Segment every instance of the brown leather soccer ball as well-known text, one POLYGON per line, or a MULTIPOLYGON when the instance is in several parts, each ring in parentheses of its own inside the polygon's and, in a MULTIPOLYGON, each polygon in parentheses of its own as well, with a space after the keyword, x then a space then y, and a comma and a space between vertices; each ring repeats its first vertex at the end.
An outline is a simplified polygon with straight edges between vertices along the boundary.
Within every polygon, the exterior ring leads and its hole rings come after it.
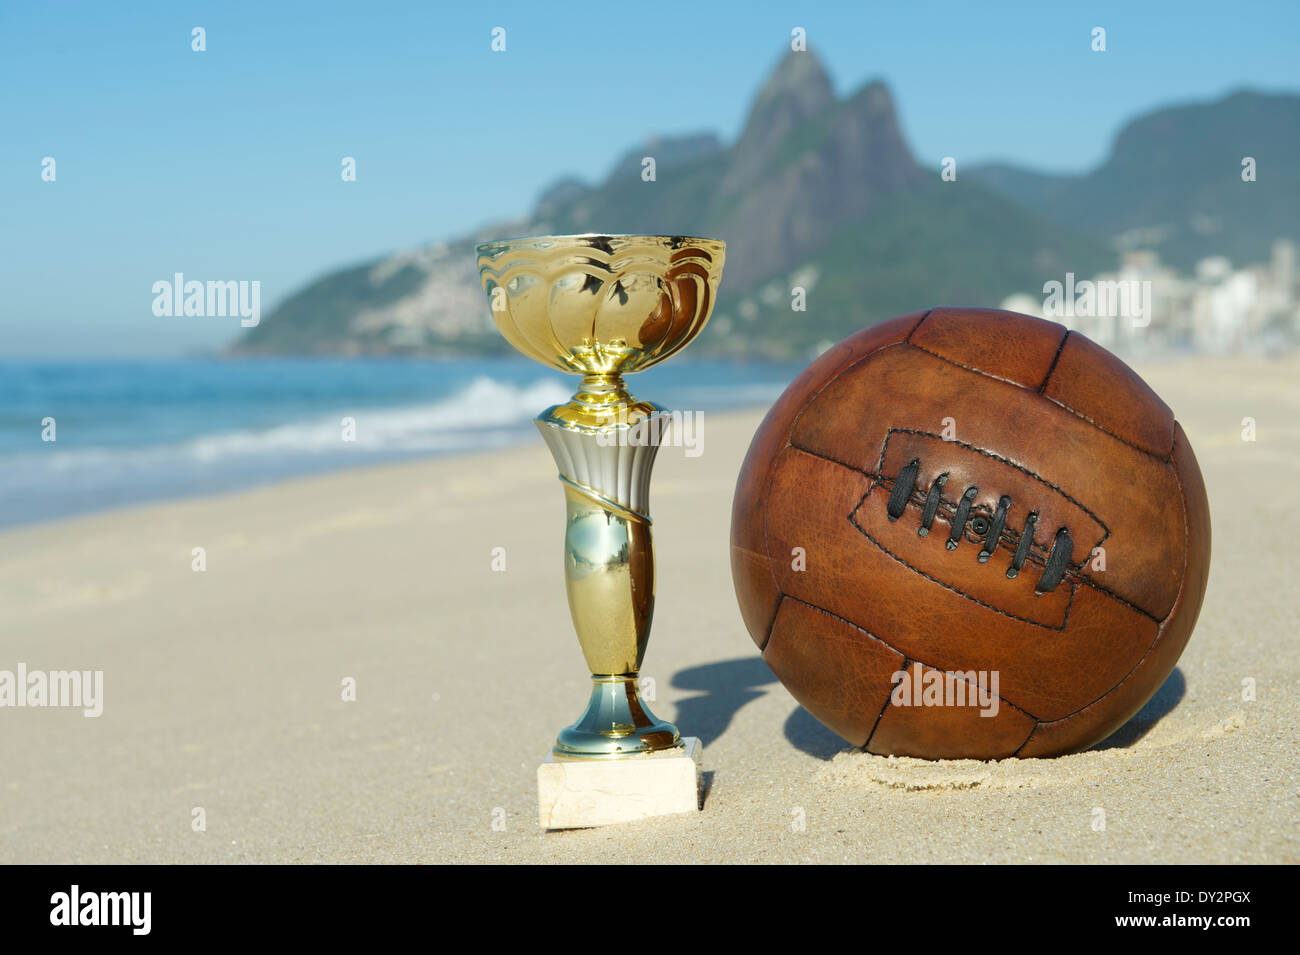
POLYGON ((1104 739, 1132 716, 1166 680, 1191 633, 1204 595, 1210 556, 1210 519, 1203 481, 1192 449, 1170 410, 1132 370, 1105 349, 1055 323, 998 310, 945 308, 907 315, 861 331, 820 356, 782 395, 756 433, 739 478, 732 516, 732 569, 742 615, 765 660, 797 700, 835 733, 870 752, 932 758, 1048 756, 1084 749, 1104 739))

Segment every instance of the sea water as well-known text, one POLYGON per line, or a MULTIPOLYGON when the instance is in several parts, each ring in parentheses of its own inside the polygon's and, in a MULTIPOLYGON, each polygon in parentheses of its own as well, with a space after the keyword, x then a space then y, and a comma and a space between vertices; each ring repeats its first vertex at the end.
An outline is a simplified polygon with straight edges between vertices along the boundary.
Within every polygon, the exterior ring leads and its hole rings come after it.
MULTIPOLYGON (((464 359, 189 359, 146 361, 0 361, 0 527, 29 523, 135 503, 228 491, 289 477, 418 456, 481 450, 538 440, 530 419, 546 407, 566 400, 578 379, 549 371, 524 358, 464 359)), ((632 393, 674 409, 706 412, 770 404, 800 369, 796 364, 678 359, 627 379, 632 393)))

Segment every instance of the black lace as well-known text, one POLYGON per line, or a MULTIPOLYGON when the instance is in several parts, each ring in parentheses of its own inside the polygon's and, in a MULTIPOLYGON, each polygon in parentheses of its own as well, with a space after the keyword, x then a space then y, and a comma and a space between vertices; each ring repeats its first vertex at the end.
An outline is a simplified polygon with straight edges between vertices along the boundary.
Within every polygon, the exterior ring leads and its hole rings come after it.
MULTIPOLYGON (((1012 502, 1010 496, 1002 495, 991 520, 980 514, 973 520, 969 514, 979 488, 971 486, 965 490, 956 507, 946 548, 954 551, 965 534, 967 523, 985 538, 977 559, 982 563, 989 560, 1005 527, 1007 514, 1012 502)), ((1067 528, 1062 527, 1057 530, 1045 564, 1043 573, 1035 589, 1039 594, 1053 591, 1062 581, 1072 551, 1072 541, 1067 528)), ((890 522, 901 517, 913 495, 920 466, 919 459, 914 459, 901 469, 890 494, 886 509, 890 522)), ((1037 512, 1031 512, 1027 516, 1006 576, 1012 579, 1018 576, 1029 555, 1038 519, 1037 512)), ((946 471, 935 478, 926 494, 918 535, 924 537, 929 534, 941 500, 941 492, 949 477, 946 471)))

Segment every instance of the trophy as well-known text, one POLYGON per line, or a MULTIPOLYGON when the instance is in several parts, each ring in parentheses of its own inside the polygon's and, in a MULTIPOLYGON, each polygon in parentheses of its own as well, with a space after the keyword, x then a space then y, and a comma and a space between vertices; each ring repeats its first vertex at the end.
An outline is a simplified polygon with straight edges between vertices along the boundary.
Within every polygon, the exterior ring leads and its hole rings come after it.
POLYGON ((674 725, 654 716, 637 685, 654 609, 655 572, 648 501, 650 475, 654 460, 673 415, 654 403, 636 399, 625 388, 623 375, 650 367, 681 350, 702 330, 711 313, 724 260, 724 242, 680 236, 576 235, 499 240, 479 245, 477 264, 496 327, 515 349, 547 366, 583 376, 571 400, 543 411, 534 421, 556 463, 566 504, 564 571, 570 614, 594 684, 585 712, 556 738, 552 759, 538 771, 543 826, 561 828, 569 824, 565 811, 547 808, 546 771, 569 773, 560 788, 590 790, 586 806, 573 807, 574 825, 589 825, 675 810, 655 809, 645 790, 663 787, 642 772, 617 768, 653 765, 640 757, 695 756, 674 725))

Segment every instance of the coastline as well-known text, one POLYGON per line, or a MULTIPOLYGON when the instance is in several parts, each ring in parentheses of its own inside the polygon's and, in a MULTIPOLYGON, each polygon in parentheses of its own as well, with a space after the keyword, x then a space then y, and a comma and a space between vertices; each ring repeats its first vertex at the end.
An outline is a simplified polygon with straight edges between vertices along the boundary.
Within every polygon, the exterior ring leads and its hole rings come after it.
MULTIPOLYGON (((514 359, 442 361, 427 359, 272 359, 252 361, 190 360, 16 363, 0 371, 0 403, 8 412, 0 422, 0 530, 128 505, 207 496, 306 476, 426 457, 526 445, 537 439, 532 419, 541 409, 567 400, 573 388, 563 375, 520 356, 514 359)), ((636 383, 666 405, 715 413, 772 401, 798 369, 775 365, 685 362, 651 370, 636 383)))
POLYGON ((651 494, 659 579, 655 620, 644 674, 656 680, 656 712, 704 739, 705 811, 601 830, 544 834, 536 828, 535 771, 557 729, 578 715, 587 680, 569 621, 560 566, 563 507, 553 465, 541 443, 352 469, 207 497, 135 506, 0 531, 0 667, 103 669, 103 715, 51 709, 1 710, 0 862, 438 862, 443 861, 1300 862, 1290 809, 1299 759, 1295 609, 1288 605, 1300 515, 1266 490, 1271 477, 1300 460, 1300 359, 1193 359, 1136 367, 1180 417, 1206 476, 1214 518, 1214 566, 1200 621, 1174 675, 1143 712, 1098 749, 1054 760, 929 763, 856 754, 804 713, 763 666, 741 622, 731 587, 727 540, 734 479, 761 411, 708 413, 703 456, 661 451, 651 494), (1257 419, 1258 441, 1241 441, 1242 418, 1257 419), (345 678, 356 680, 356 702, 340 699, 345 678), (193 548, 204 547, 206 571, 192 571, 193 548), (505 572, 490 569, 495 547, 505 548, 505 572), (1256 700, 1241 699, 1245 678, 1256 681, 1256 700))

